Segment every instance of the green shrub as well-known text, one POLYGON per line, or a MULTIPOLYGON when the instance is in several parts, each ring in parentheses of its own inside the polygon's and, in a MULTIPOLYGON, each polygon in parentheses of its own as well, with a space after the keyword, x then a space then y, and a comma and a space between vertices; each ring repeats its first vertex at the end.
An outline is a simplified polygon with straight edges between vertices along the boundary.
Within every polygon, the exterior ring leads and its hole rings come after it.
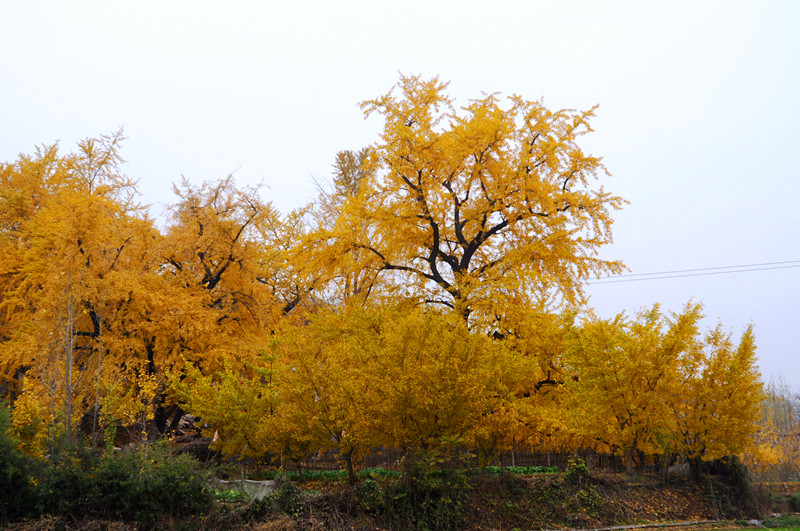
MULTIPOLYGON (((303 470, 303 480, 342 481, 347 479, 347 473, 343 470, 303 470)), ((378 467, 368 469, 360 470, 357 475, 362 478, 387 477, 399 477, 403 474, 400 471, 388 470, 378 467)), ((259 477, 266 479, 274 479, 279 478, 294 480, 300 479, 297 471, 266 471, 259 474, 259 477)))
POLYGON ((221 490, 213 490, 214 497, 218 502, 227 503, 236 503, 245 502, 248 500, 248 496, 246 492, 240 490, 225 489, 221 490))
POLYGON ((378 479, 366 478, 355 486, 354 490, 357 503, 357 509, 359 513, 372 515, 376 515, 380 514, 386 510, 386 490, 385 486, 386 482, 378 479))
POLYGON ((26 516, 30 513, 35 503, 32 473, 35 464, 33 460, 25 456, 17 450, 16 442, 10 432, 11 416, 9 408, 4 404, 0 403, 0 494, 0 523, 8 519, 26 516))
POLYGON ((800 516, 796 515, 780 515, 780 516, 768 519, 763 522, 763 526, 769 528, 773 528, 800 527, 800 516))
POLYGON ((173 455, 166 444, 157 444, 137 451, 108 455, 98 467, 94 504, 95 510, 124 519, 145 522, 151 522, 163 516, 182 517, 208 509, 213 501, 213 492, 206 486, 208 474, 202 470, 199 462, 188 454, 173 455))
POLYGON ((202 471, 198 461, 187 455, 173 455, 166 444, 158 444, 133 451, 116 453, 110 452, 101 453, 95 449, 78 446, 63 445, 52 454, 39 482, 37 508, 41 514, 75 517, 82 516, 96 516, 136 521, 149 524, 163 517, 183 517, 209 509, 213 501, 213 493, 206 486, 208 474, 202 471))
POLYGON ((547 474, 554 474, 558 472, 558 468, 554 467, 538 466, 507 466, 503 468, 496 466, 489 466, 485 469, 489 474, 498 475, 503 472, 518 475, 547 474))
POLYGON ((566 468, 564 475, 566 481, 571 484, 583 485, 583 480, 589 476, 589 471, 583 459, 577 456, 573 456, 568 459, 566 468))
POLYGON ((758 490, 751 488, 751 482, 747 468, 737 456, 729 456, 709 463, 709 470, 712 474, 707 480, 707 495, 710 501, 715 504, 720 512, 725 515, 737 517, 743 514, 756 514, 760 512, 759 507, 764 504, 762 497, 758 490))
POLYGON ((467 495, 470 487, 467 478, 467 471, 462 469, 441 468, 442 461, 434 452, 407 455, 404 459, 402 472, 373 469, 355 487, 354 491, 357 513, 384 517, 393 529, 447 530, 460 528, 468 501, 467 495))
POLYGON ((97 456, 93 454, 91 449, 62 440, 55 443, 47 460, 46 466, 42 469, 36 489, 37 499, 36 507, 40 514, 75 517, 83 515, 90 512, 94 489, 93 476, 93 470, 97 464, 97 456))
POLYGON ((402 477, 402 472, 394 470, 387 470, 381 467, 376 468, 366 469, 359 472, 358 475, 365 478, 376 478, 397 477, 402 477))
POLYGON ((579 490, 576 494, 577 503, 580 509, 591 515, 596 515, 603 506, 604 502, 603 497, 597 491, 594 486, 590 485, 585 488, 579 490))
POLYGON ((789 507, 791 511, 796 512, 800 512, 800 494, 796 492, 789 497, 788 502, 789 507))
POLYGON ((403 476, 388 486, 386 510, 389 515, 397 515, 404 519, 406 524, 418 529, 430 529, 443 530, 459 528, 467 505, 469 487, 466 471, 458 469, 440 468, 442 461, 435 452, 407 455, 404 459, 403 476))
POLYGON ((302 497, 302 491, 289 480, 279 479, 276 482, 275 488, 270 494, 268 498, 279 510, 291 516, 296 517, 301 513, 303 500, 302 497))

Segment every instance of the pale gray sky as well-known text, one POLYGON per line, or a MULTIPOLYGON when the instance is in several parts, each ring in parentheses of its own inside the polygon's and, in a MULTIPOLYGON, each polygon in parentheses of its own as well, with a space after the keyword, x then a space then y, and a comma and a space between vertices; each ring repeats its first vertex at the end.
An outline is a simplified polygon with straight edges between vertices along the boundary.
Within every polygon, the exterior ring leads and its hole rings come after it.
MULTIPOLYGON (((615 244, 604 251, 605 257, 622 259, 636 273, 800 260, 800 134, 800 3, 792 1, 546 2, 532 1, 282 2, 28 1, 0 0, 0 161, 57 141, 66 152, 80 139, 125 127, 127 170, 157 214, 172 198, 170 185, 184 175, 196 183, 234 173, 239 184, 265 183, 264 196, 285 212, 313 198, 314 179, 327 179, 335 152, 375 142, 380 122, 364 119, 356 103, 388 92, 400 72, 451 80, 451 93, 463 102, 483 91, 543 98, 546 106, 584 109, 600 103, 594 132, 582 144, 603 158, 612 175, 603 184, 632 203, 616 215, 615 244)), ((666 309, 679 309, 690 297, 705 303, 711 323, 719 319, 737 335, 748 322, 754 322, 764 378, 782 375, 797 387, 800 367, 800 268, 591 286, 592 303, 603 316, 661 301, 666 309)))

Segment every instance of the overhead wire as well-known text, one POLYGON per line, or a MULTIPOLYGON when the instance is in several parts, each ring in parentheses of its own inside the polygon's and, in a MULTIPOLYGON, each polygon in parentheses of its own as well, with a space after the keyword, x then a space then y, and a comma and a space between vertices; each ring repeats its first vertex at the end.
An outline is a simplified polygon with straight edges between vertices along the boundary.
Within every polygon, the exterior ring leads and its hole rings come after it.
POLYGON ((643 281, 648 280, 655 280, 726 274, 770 270, 794 268, 800 267, 800 260, 792 260, 790 261, 770 262, 764 263, 691 269, 664 271, 649 273, 637 273, 625 274, 601 277, 587 282, 587 284, 594 285, 614 283, 643 281))

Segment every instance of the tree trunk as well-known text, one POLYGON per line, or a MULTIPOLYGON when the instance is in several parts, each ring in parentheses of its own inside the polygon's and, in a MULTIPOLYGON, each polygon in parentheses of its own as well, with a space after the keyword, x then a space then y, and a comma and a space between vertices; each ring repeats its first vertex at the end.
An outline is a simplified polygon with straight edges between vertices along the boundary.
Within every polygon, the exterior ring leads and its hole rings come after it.
POLYGON ((691 471, 691 476, 695 481, 699 481, 701 475, 702 465, 702 460, 700 456, 694 457, 689 459, 691 471))
POLYGON ((353 450, 351 447, 347 452, 343 454, 344 456, 346 467, 348 480, 348 484, 352 486, 356 484, 356 477, 354 468, 353 463, 353 450))
POLYGON ((94 443, 97 444, 98 413, 100 405, 99 403, 100 387, 102 363, 102 321, 101 319, 98 331, 98 356, 97 371, 95 393, 95 401, 93 415, 92 438, 94 443))

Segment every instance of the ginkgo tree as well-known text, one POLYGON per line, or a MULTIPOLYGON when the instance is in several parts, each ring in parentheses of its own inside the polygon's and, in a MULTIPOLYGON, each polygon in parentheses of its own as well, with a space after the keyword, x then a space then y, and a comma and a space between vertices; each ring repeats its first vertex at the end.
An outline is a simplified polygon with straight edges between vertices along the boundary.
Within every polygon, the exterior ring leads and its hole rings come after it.
POLYGON ((145 257, 157 237, 154 228, 135 201, 135 183, 121 172, 120 144, 123 138, 121 130, 115 134, 82 141, 75 153, 60 155, 56 146, 39 149, 34 156, 21 155, 15 163, 3 165, 0 187, 2 232, 3 323, 10 329, 0 344, 0 362, 6 375, 24 375, 23 400, 48 404, 48 415, 53 423, 58 419, 68 437, 72 437, 74 424, 87 409, 99 409, 101 395, 109 382, 119 379, 122 365, 135 372, 135 362, 123 346, 128 340, 120 331, 120 321, 142 272, 151 266, 145 257))
POLYGON ((590 314, 571 334, 566 363, 576 376, 568 381, 571 417, 575 429, 581 436, 587 446, 604 445, 606 451, 624 454, 629 473, 636 459, 639 468, 644 465, 643 456, 665 453, 665 440, 675 431, 675 420, 670 409, 671 399, 679 390, 681 369, 693 352, 693 342, 698 332, 698 322, 702 317, 700 304, 690 304, 682 312, 672 316, 663 314, 658 305, 639 312, 632 318, 620 314, 611 319, 600 319, 590 314))
POLYGON ((361 104, 367 115, 378 114, 385 119, 380 141, 373 146, 375 167, 360 193, 344 206, 336 236, 345 247, 366 249, 365 260, 377 260, 382 270, 400 290, 422 301, 449 307, 472 325, 479 323, 489 326, 514 304, 526 304, 539 289, 555 289, 566 302, 576 302, 582 299, 581 280, 595 274, 619 272, 621 264, 597 258, 597 249, 611 241, 611 213, 622 205, 623 200, 592 184, 605 171, 599 158, 584 153, 576 140, 591 130, 589 122, 595 112, 551 111, 540 102, 513 96, 504 101, 492 93, 457 110, 446 92, 447 85, 436 78, 427 81, 415 76, 403 76, 393 92, 361 104), (367 223, 365 230, 351 231, 354 218, 367 223))
POLYGON ((519 424, 512 406, 520 372, 515 369, 515 356, 502 345, 484 334, 468 331, 464 322, 451 314, 411 307, 368 310, 356 305, 350 308, 319 313, 302 322, 288 320, 274 335, 271 348, 261 351, 252 366, 254 373, 224 371, 216 378, 190 370, 191 379, 177 384, 181 396, 192 410, 204 418, 210 432, 219 433, 218 448, 259 455, 271 452, 289 459, 305 459, 314 452, 335 449, 343 462, 351 481, 355 481, 355 468, 359 459, 372 448, 397 448, 408 454, 436 451, 445 452, 461 447, 478 448, 486 452, 508 449, 510 438, 506 435, 519 424))
POLYGON ((591 315, 575 327, 570 337, 565 366, 574 374, 567 382, 569 392, 566 410, 573 429, 582 440, 582 445, 625 455, 627 470, 631 470, 633 463, 642 466, 646 456, 663 456, 665 462, 681 457, 692 461, 697 468, 702 461, 741 453, 752 443, 761 395, 761 384, 756 365, 752 327, 745 330, 737 347, 719 324, 704 334, 698 329, 702 317, 702 304, 688 303, 682 311, 665 316, 657 306, 639 312, 631 319, 622 313, 611 319, 601 319, 591 315))
POLYGON ((702 461, 717 459, 731 455, 741 455, 752 443, 757 430, 763 393, 763 386, 756 362, 754 333, 752 325, 745 328, 737 344, 730 333, 719 324, 702 336, 695 337, 696 358, 690 365, 691 370, 684 372, 680 388, 670 401, 677 426, 674 434, 677 450, 690 460, 697 472, 702 461))
POLYGON ((369 221, 349 213, 366 189, 367 181, 374 176, 375 166, 370 163, 373 153, 368 147, 357 151, 344 150, 337 153, 333 168, 332 183, 329 188, 322 185, 317 199, 308 209, 312 228, 296 247, 294 261, 301 267, 308 284, 314 287, 315 297, 325 306, 347 305, 354 303, 365 304, 383 296, 385 280, 381 278, 383 264, 376 256, 354 243, 367 237, 370 226, 369 221))

